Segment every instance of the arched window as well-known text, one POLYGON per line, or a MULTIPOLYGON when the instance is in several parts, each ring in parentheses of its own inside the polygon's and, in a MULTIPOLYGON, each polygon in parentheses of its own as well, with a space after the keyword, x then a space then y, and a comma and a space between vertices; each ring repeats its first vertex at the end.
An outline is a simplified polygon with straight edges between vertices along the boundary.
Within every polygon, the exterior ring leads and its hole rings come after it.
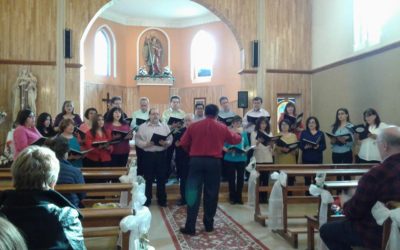
POLYGON ((96 32, 94 40, 94 71, 96 75, 111 77, 112 66, 113 66, 114 76, 116 76, 116 66, 115 64, 116 60, 115 55, 116 57, 115 48, 115 40, 110 30, 106 27, 102 27, 96 32))
POLYGON ((192 41, 191 48, 191 64, 192 78, 193 82, 205 82, 210 81, 213 74, 213 65, 215 57, 216 51, 216 45, 213 37, 207 32, 200 30, 194 37, 192 41))

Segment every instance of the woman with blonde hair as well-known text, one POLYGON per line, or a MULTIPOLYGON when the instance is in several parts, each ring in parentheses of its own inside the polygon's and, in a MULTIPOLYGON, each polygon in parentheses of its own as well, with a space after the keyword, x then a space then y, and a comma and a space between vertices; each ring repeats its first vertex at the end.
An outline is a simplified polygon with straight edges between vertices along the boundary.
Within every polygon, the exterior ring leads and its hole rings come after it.
POLYGON ((31 146, 21 152, 14 162, 11 168, 14 190, 6 190, 0 193, 0 212, 4 214, 24 235, 29 249, 86 249, 83 237, 81 221, 82 217, 74 206, 65 198, 61 194, 54 190, 60 169, 59 162, 54 152, 45 147, 31 146))
POLYGON ((11 250, 26 250, 28 249, 26 245, 25 241, 21 234, 15 226, 4 218, 2 218, 0 213, 0 249, 11 250))

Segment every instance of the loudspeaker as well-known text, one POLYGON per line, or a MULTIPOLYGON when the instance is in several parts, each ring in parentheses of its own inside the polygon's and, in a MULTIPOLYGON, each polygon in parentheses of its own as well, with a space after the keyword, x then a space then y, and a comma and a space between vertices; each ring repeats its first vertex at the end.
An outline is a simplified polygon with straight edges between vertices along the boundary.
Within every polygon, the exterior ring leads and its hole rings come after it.
POLYGON ((252 43, 252 67, 258 67, 259 65, 259 44, 258 40, 253 40, 252 43))
POLYGON ((238 94, 238 108, 248 108, 248 91, 239 91, 238 94))
POLYGON ((69 29, 65 29, 64 34, 64 58, 72 58, 72 31, 69 29))

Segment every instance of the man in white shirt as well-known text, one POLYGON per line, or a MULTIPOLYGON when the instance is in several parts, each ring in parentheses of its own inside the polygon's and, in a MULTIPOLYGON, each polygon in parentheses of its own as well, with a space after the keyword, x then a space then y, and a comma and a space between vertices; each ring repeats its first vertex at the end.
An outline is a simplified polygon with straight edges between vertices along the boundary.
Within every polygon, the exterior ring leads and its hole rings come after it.
POLYGON ((243 119, 243 127, 246 131, 247 133, 251 133, 255 128, 255 121, 251 121, 252 119, 257 118, 264 117, 268 117, 269 119, 270 115, 269 112, 262 108, 261 108, 263 101, 261 97, 254 97, 252 101, 253 107, 253 109, 249 110, 245 115, 243 119))
POLYGON ((170 132, 169 127, 165 124, 160 122, 160 117, 159 110, 155 108, 151 108, 149 112, 149 121, 140 125, 135 137, 136 145, 144 150, 143 159, 143 171, 146 182, 146 194, 147 200, 144 205, 148 206, 151 204, 152 194, 152 184, 155 177, 157 180, 157 199, 159 206, 166 207, 167 203, 167 197, 165 189, 167 170, 166 149, 172 144, 172 137, 170 134, 165 140, 161 139, 156 141, 151 140, 154 134, 157 134, 163 136, 167 136, 170 132))
MULTIPOLYGON (((166 110, 164 111, 162 116, 162 120, 164 123, 169 125, 170 129, 175 129, 180 125, 178 121, 171 124, 168 124, 170 117, 172 117, 183 120, 185 116, 185 112, 184 111, 180 109, 180 100, 181 100, 179 96, 175 95, 170 97, 170 107, 166 110)), ((167 149, 167 159, 168 167, 167 176, 166 178, 167 180, 173 171, 173 166, 171 163, 173 156, 174 151, 175 149, 175 145, 170 145, 172 146, 167 149)))
POLYGON ((204 112, 204 104, 200 103, 196 103, 195 108, 195 110, 194 121, 198 121, 204 119, 205 119, 204 112))
MULTIPOLYGON (((140 109, 132 113, 132 117, 131 128, 136 128, 136 131, 140 125, 149 119, 149 99, 146 97, 141 97, 139 100, 140 109)), ((135 148, 136 152, 137 160, 136 158, 137 166, 137 175, 143 175, 143 162, 142 164, 143 158, 143 149, 140 149, 142 148, 136 146, 135 148)))

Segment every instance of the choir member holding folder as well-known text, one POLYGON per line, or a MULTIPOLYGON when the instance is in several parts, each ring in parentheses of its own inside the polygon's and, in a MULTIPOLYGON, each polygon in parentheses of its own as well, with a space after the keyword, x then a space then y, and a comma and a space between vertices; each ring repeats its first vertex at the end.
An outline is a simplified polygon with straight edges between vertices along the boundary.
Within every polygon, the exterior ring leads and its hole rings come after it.
MULTIPOLYGON (((132 117, 131 128, 134 128, 136 132, 137 131, 140 125, 146 122, 149 118, 149 99, 146 97, 141 97, 139 100, 140 109, 132 113, 132 117)), ((137 166, 137 175, 143 175, 143 163, 142 165, 143 158, 143 151, 144 150, 139 147, 135 146, 135 148, 137 159, 136 158, 137 166)))
MULTIPOLYGON (((291 145, 296 145, 297 141, 297 137, 294 133, 290 132, 290 123, 289 121, 284 119, 279 124, 280 135, 281 135, 280 139, 276 142, 275 151, 276 160, 275 164, 296 164, 297 154, 297 147, 298 146, 294 147, 291 145)), ((288 180, 288 185, 293 185, 295 180, 294 177, 289 177, 288 180)))
POLYGON ((49 113, 43 112, 45 113, 42 113, 38 116, 36 126, 37 129, 43 137, 45 137, 49 138, 53 137, 57 134, 54 129, 51 115, 49 113))
MULTIPOLYGON (((273 137, 272 133, 270 128, 269 119, 265 117, 262 117, 257 120, 255 127, 255 130, 251 134, 251 145, 255 146, 253 155, 256 159, 256 163, 270 164, 274 164, 273 155, 273 147, 275 139, 280 137, 273 137)), ((270 173, 262 171, 260 175, 260 186, 268 186, 268 182, 270 173)), ((267 202, 267 197, 266 193, 260 193, 260 202, 264 203, 267 202)))
POLYGON ((376 140, 378 134, 388 127, 388 125, 380 121, 380 118, 377 112, 373 108, 369 108, 363 112, 363 117, 365 124, 361 124, 353 128, 355 133, 355 137, 361 145, 360 148, 357 159, 357 163, 379 163, 381 160, 376 140))
POLYGON ((345 163, 353 163, 353 155, 352 151, 353 141, 353 126, 350 122, 349 111, 345 108, 339 108, 336 113, 335 123, 332 126, 332 133, 326 133, 330 140, 332 147, 332 162, 336 164, 345 163))
POLYGON ((111 166, 126 166, 128 160, 130 148, 129 144, 129 140, 133 138, 133 132, 130 128, 129 124, 127 124, 123 118, 123 113, 122 109, 118 107, 114 107, 109 111, 105 121, 105 129, 111 131, 112 135, 112 139, 115 144, 113 144, 113 150, 111 154, 111 166))
POLYGON ((13 134, 13 138, 15 146, 15 149, 14 160, 22 150, 39 140, 42 136, 35 126, 35 115, 32 111, 28 109, 23 110, 19 111, 17 118, 18 125, 13 134))
POLYGON ((221 106, 218 114, 218 118, 217 119, 225 124, 225 125, 230 126, 233 118, 236 114, 232 111, 231 110, 228 98, 224 96, 223 96, 219 98, 220 106, 221 106))
POLYGON ((80 168, 82 167, 82 160, 84 156, 84 152, 81 151, 80 144, 77 138, 74 134, 74 130, 75 126, 74 121, 71 119, 63 119, 59 125, 60 135, 58 135, 65 138, 68 140, 69 150, 69 154, 68 159, 71 163, 74 166, 80 168))
POLYGON ((152 196, 152 183, 156 177, 157 183, 157 199, 159 206, 165 207, 167 204, 167 197, 165 189, 166 180, 168 168, 166 150, 172 144, 172 137, 168 126, 160 121, 160 117, 159 110, 155 108, 151 108, 149 112, 149 121, 141 125, 138 130, 135 137, 136 145, 144 150, 143 161, 143 165, 144 177, 146 181, 146 189, 145 193, 147 198, 145 205, 148 206, 151 204, 152 196))
POLYGON ((83 131, 85 133, 89 131, 91 129, 92 125, 92 121, 94 118, 98 113, 98 111, 94 108, 93 107, 86 109, 86 110, 84 114, 85 121, 79 126, 79 130, 83 131))
POLYGON ((265 109, 261 108, 263 101, 261 97, 254 97, 253 100, 253 109, 247 112, 244 117, 243 120, 243 126, 246 131, 250 134, 254 130, 257 118, 264 117, 270 118, 270 114, 265 109))
POLYGON ((68 100, 64 102, 62 108, 62 112, 57 115, 54 122, 54 126, 56 131, 58 131, 59 128, 58 128, 62 120, 67 119, 72 119, 77 127, 78 127, 81 125, 82 121, 79 115, 74 113, 74 105, 72 101, 68 100))
MULTIPOLYGON (((170 107, 162 113, 162 121, 166 124, 168 124, 170 129, 174 129, 178 126, 183 123, 184 115, 185 117, 185 113, 184 111, 180 109, 180 103, 181 99, 179 96, 175 95, 170 97, 170 107), (170 118, 175 118, 175 120, 170 118)), ((173 167, 171 163, 175 147, 173 144, 172 146, 167 149, 167 160, 168 166, 167 177, 168 179, 173 169, 172 167, 173 167)))
MULTIPOLYGON (((307 119, 306 124, 306 129, 301 133, 299 146, 302 151, 302 164, 323 164, 323 152, 326 148, 325 137, 323 132, 319 130, 320 128, 318 119, 312 116, 307 119)), ((311 177, 304 176, 306 186, 309 186, 311 183, 311 177)))
POLYGON ((247 153, 246 149, 249 148, 249 143, 248 139, 247 134, 241 127, 242 119, 240 116, 235 116, 232 121, 231 129, 236 132, 240 134, 242 138, 240 143, 233 145, 226 142, 224 144, 223 150, 225 153, 224 158, 224 167, 227 168, 229 189, 229 198, 231 204, 243 204, 242 198, 242 194, 244 179, 244 170, 247 160, 247 153))
POLYGON ((94 150, 88 153, 84 161, 84 166, 91 167, 111 166, 111 158, 112 146, 109 144, 112 138, 111 131, 104 128, 104 119, 102 115, 96 115, 92 121, 92 127, 86 134, 85 148, 87 149, 94 148, 94 150))
POLYGON ((179 129, 173 133, 173 143, 176 147, 175 154, 175 158, 177 174, 178 179, 179 179, 181 199, 177 203, 177 205, 181 206, 187 204, 185 192, 186 182, 189 170, 189 155, 180 145, 180 141, 183 135, 186 131, 188 127, 192 124, 194 119, 194 115, 190 113, 185 115, 183 127, 179 129))
POLYGON ((304 126, 302 122, 303 114, 303 113, 298 114, 297 116, 295 104, 291 102, 288 102, 285 107, 284 111, 280 116, 278 120, 278 123, 283 120, 285 119, 289 121, 290 123, 290 128, 291 132, 295 133, 298 139, 300 138, 300 133, 304 130, 304 126))

